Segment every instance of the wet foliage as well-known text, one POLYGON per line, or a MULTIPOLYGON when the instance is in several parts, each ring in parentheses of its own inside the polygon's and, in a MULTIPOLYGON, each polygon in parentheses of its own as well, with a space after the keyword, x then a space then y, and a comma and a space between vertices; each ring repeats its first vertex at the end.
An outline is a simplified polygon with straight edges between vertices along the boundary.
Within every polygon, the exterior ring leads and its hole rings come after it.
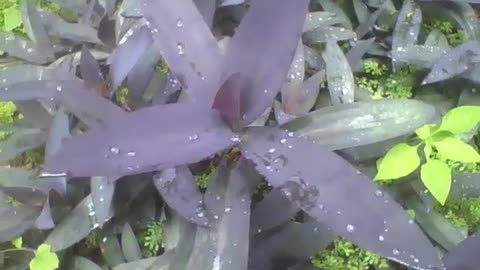
MULTIPOLYGON (((241 1, 191 0, 55 1, 69 16, 43 8, 28 0, 21 2, 22 31, 0 32, 0 101, 14 103, 17 116, 0 126, 9 135, 0 142, 0 158, 6 165, 0 168, 0 269, 26 269, 29 264, 80 270, 91 269, 251 270, 310 269, 317 267, 375 269, 474 270, 478 265, 476 228, 447 220, 417 174, 405 174, 397 181, 374 182, 377 160, 396 144, 418 144, 414 132, 428 124, 438 124, 448 110, 462 105, 480 105, 477 87, 480 69, 480 32, 476 1, 397 1, 263 0, 241 1), (44 158, 30 167, 12 162, 24 153, 39 149, 44 158), (350 256, 334 250, 340 247, 360 253, 368 262, 333 261, 330 256, 350 256)), ((478 171, 463 172, 448 160, 442 162, 451 167, 453 180, 446 201, 480 195, 478 171)), ((477 149, 479 116, 474 112, 462 120, 470 128, 457 138, 477 149)), ((418 158, 442 159, 433 153, 418 158)))

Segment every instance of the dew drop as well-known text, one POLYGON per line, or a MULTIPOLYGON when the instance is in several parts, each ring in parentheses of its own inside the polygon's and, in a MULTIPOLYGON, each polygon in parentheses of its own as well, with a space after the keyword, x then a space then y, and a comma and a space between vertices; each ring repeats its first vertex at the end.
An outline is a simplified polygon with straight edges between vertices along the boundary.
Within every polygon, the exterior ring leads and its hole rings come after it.
POLYGON ((286 139, 284 138, 283 137, 280 141, 281 145, 282 144, 286 143, 286 139))
POLYGON ((352 233, 355 229, 356 228, 352 225, 350 224, 349 223, 346 227, 347 232, 352 233))
POLYGON ((275 148, 271 148, 268 150, 269 153, 273 153, 277 150, 275 148))
POLYGON ((181 43, 177 43, 177 47, 178 53, 179 55, 183 55, 185 54, 184 49, 185 49, 183 44, 181 43))
POLYGON ((225 213, 227 213, 231 211, 231 208, 225 208, 225 213))
POLYGON ((416 259, 415 257, 414 262, 418 264, 419 263, 419 259, 417 257, 416 259))
POLYGON ((378 237, 379 241, 384 241, 384 237, 385 236, 381 235, 378 237))
POLYGON ((104 198, 102 196, 99 200, 100 202, 104 202, 104 198))
POLYGON ((375 192, 375 196, 379 197, 383 196, 383 192, 380 190, 376 190, 375 192))
POLYGON ((192 134, 194 135, 190 135, 189 138, 190 141, 194 141, 198 139, 199 135, 198 137, 198 134, 192 134))
POLYGON ((119 154, 120 150, 119 148, 115 147, 111 147, 110 150, 111 153, 114 154, 119 154))
POLYGON ((98 189, 101 190, 103 190, 103 185, 100 185, 98 189))
POLYGON ((132 157, 136 156, 136 152, 132 151, 131 151, 126 154, 131 157, 132 157))
POLYGON ((108 240, 107 239, 105 236, 102 240, 103 244, 104 243, 108 240))
POLYGON ((291 137, 295 136, 294 135, 294 133, 292 132, 288 132, 288 136, 291 137))
POLYGON ((220 196, 216 196, 216 200, 220 200, 220 196))
POLYGON ((196 215, 199 217, 204 217, 205 216, 204 212, 200 212, 196 215))
POLYGON ((231 137, 231 141, 234 142, 240 142, 240 138, 236 135, 235 135, 231 137))
POLYGON ((401 254, 400 253, 398 249, 393 249, 392 251, 393 255, 397 256, 397 255, 401 254))
POLYGON ((215 214, 214 219, 218 220, 220 218, 218 217, 220 216, 216 215, 215 214))
POLYGON ((183 27, 183 21, 180 19, 178 19, 176 23, 177 27, 179 27, 179 28, 183 27))

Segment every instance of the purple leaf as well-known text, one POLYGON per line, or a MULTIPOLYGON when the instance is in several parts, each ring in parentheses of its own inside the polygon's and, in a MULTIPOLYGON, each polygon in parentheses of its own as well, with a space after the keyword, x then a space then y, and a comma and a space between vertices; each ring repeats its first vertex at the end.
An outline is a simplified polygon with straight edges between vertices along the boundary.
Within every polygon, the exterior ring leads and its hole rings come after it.
POLYGON ((173 6, 170 0, 144 0, 144 12, 147 23, 153 35, 155 42, 163 57, 174 74, 181 82, 190 96, 196 101, 211 105, 220 82, 218 65, 222 60, 221 52, 214 37, 194 3, 190 0, 177 0, 173 6))
POLYGON ((151 257, 131 262, 125 263, 120 264, 113 267, 113 270, 129 270, 133 269, 138 270, 166 269, 170 264, 175 254, 172 252, 166 252, 160 256, 155 257, 151 257))
POLYGON ((49 200, 49 196, 47 194, 46 198, 45 203, 41 212, 35 222, 35 227, 38 229, 42 230, 46 230, 51 229, 55 227, 54 221, 53 221, 51 212, 49 200))
POLYGON ((54 13, 46 11, 41 11, 41 20, 43 24, 47 30, 50 36, 58 37, 79 43, 83 42, 96 43, 101 43, 97 36, 97 32, 95 28, 88 24, 84 22, 72 23, 66 21, 61 17, 54 13))
POLYGON ((472 235, 465 240, 444 257, 445 269, 460 270, 465 270, 476 269, 480 263, 480 257, 478 251, 480 244, 480 232, 472 235))
POLYGON ((335 236, 327 227, 312 220, 310 220, 304 223, 291 222, 272 232, 267 232, 263 235, 259 235, 250 254, 249 261, 249 270, 266 270, 285 269, 287 267, 306 260, 313 256, 325 248, 334 240, 335 236))
POLYGON ((419 269, 429 269, 442 266, 430 242, 414 222, 410 221, 406 213, 388 194, 384 194, 371 180, 364 176, 351 165, 334 153, 319 145, 298 137, 293 133, 274 128, 265 128, 251 128, 243 135, 241 147, 242 154, 256 164, 256 169, 275 187, 281 188, 286 196, 319 222, 323 222, 336 233, 364 248, 411 267, 419 269))
POLYGON ((313 49, 307 46, 304 46, 304 51, 305 61, 308 65, 311 68, 319 71, 325 69, 326 65, 325 62, 321 56, 313 49))
POLYGON ((213 24, 214 16, 217 4, 218 1, 214 0, 193 0, 198 10, 203 17, 207 25, 211 28, 213 24))
POLYGON ((202 226, 209 225, 209 221, 204 208, 203 201, 203 197, 195 183, 193 176, 188 167, 184 166, 174 168, 170 168, 154 175, 153 178, 154 184, 164 200, 174 211, 189 221, 202 226))
POLYGON ((360 39, 364 37, 370 30, 375 24, 377 20, 381 15, 386 13, 388 11, 386 3, 388 3, 386 0, 379 9, 378 9, 374 12, 368 15, 368 19, 364 21, 359 24, 355 31, 356 35, 357 38, 360 39))
POLYGON ((138 100, 142 98, 153 77, 156 76, 161 76, 155 69, 156 65, 157 65, 161 58, 160 54, 155 46, 151 44, 150 48, 145 51, 141 57, 133 67, 128 75, 127 82, 129 93, 129 98, 136 100, 138 100))
POLYGON ((105 236, 99 244, 99 249, 101 253, 103 258, 109 267, 112 268, 118 265, 125 263, 125 259, 123 255, 118 237, 115 235, 110 235, 112 234, 105 236))
POLYGON ((336 105, 348 103, 353 103, 354 99, 355 86, 353 74, 349 64, 343 52, 336 42, 329 40, 326 46, 326 51, 322 55, 326 63, 326 75, 332 104, 336 105))
POLYGON ((240 97, 240 93, 239 89, 241 89, 247 78, 240 73, 234 73, 225 81, 218 91, 215 98, 212 108, 220 111, 232 127, 238 127, 241 119, 240 97))
POLYGON ((9 32, 0 32, 0 49, 10 55, 33 63, 40 64, 46 64, 49 60, 48 56, 44 54, 44 52, 37 48, 35 44, 31 41, 21 36, 17 36, 13 33, 9 32))
POLYGON ((238 72, 247 78, 239 90, 241 94, 241 101, 242 125, 246 126, 258 118, 273 101, 285 79, 293 59, 301 35, 309 0, 291 1, 263 0, 265 1, 254 1, 242 21, 231 41, 226 53, 224 69, 227 76, 238 72), (286 16, 290 19, 285 20, 286 16))
POLYGON ((114 89, 121 85, 121 84, 128 74, 137 63, 142 56, 148 49, 152 43, 152 40, 147 27, 141 27, 132 34, 125 42, 120 44, 113 52, 110 58, 110 71, 112 82, 112 86, 114 89))
POLYGON ((33 227, 36 219, 40 212, 40 210, 24 204, 13 206, 11 204, 7 203, 8 199, 7 195, 0 191, 0 199, 3 203, 0 204, 0 214, 2 218, 2 222, 0 224, 0 242, 6 242, 10 241, 15 237, 23 234, 24 231, 33 227))
POLYGON ((475 40, 471 40, 466 42, 459 46, 452 49, 443 55, 434 63, 432 68, 430 72, 427 76, 423 81, 422 84, 428 84, 445 80, 453 77, 463 73, 474 68, 476 64, 480 62, 480 42, 475 40))
POLYGON ((303 44, 301 39, 300 39, 292 62, 287 77, 287 79, 282 88, 281 93, 282 103, 287 112, 293 114, 289 109, 288 102, 296 99, 296 93, 301 87, 303 83, 305 76, 305 65, 303 48, 303 44))
POLYGON ((359 40, 355 46, 349 50, 345 56, 352 70, 356 70, 357 67, 361 61, 363 57, 371 47, 375 40, 375 38, 371 38, 367 40, 359 40))
POLYGON ((190 103, 177 103, 165 105, 153 106, 112 118, 105 122, 103 126, 94 129, 82 135, 73 138, 65 143, 63 149, 50 160, 45 171, 51 173, 58 173, 67 172, 74 176, 120 176, 169 168, 185 164, 198 162, 215 153, 236 144, 238 139, 225 125, 219 113, 202 106, 194 106, 190 103))
POLYGON ((412 133, 415 129, 432 122, 437 116, 434 106, 415 100, 390 100, 384 99, 365 102, 359 102, 323 108, 287 123, 283 127, 297 132, 301 135, 306 136, 324 146, 330 149, 335 150, 375 143, 405 135, 412 133))
POLYGON ((54 51, 45 27, 42 23, 41 15, 37 9, 32 2, 32 0, 26 0, 20 2, 23 20, 23 23, 25 31, 30 38, 36 45, 38 49, 42 52, 50 59, 54 59, 54 51))
MULTIPOLYGON (((24 117, 22 122, 29 127, 38 128, 36 129, 46 130, 50 128, 52 120, 52 117, 48 110, 38 101, 32 100, 25 101, 15 101, 14 103, 17 109, 24 117)), ((19 123, 19 121, 16 122, 19 123)))
POLYGON ((99 266, 90 260, 86 258, 78 256, 74 256, 71 268, 73 270, 102 270, 99 266))
POLYGON ((342 21, 341 25, 346 28, 348 29, 352 29, 352 25, 350 20, 348 16, 345 12, 343 8, 333 1, 331 0, 316 0, 322 7, 325 11, 335 14, 335 16, 339 17, 342 21))
POLYGON ((4 67, 0 69, 0 87, 6 87, 6 86, 21 82, 33 80, 49 80, 57 78, 60 72, 55 69, 42 66, 23 64, 18 65, 11 65, 4 67))
POLYGON ((399 68, 398 57, 398 53, 408 46, 415 45, 417 42, 418 35, 420 31, 422 19, 422 12, 418 4, 412 0, 408 0, 403 2, 403 6, 399 13, 393 33, 392 46, 392 65, 394 70, 397 70, 399 68))
POLYGON ((226 166, 225 161, 219 166, 210 183, 205 196, 205 202, 207 210, 215 222, 211 228, 198 227, 193 250, 187 265, 186 269, 210 269, 214 264, 214 268, 220 270, 243 270, 247 269, 249 240, 249 232, 251 193, 251 179, 244 167, 249 165, 241 159, 230 166, 226 166))
POLYGON ((125 223, 122 230, 121 239, 121 244, 123 253, 127 262, 128 262, 139 260, 143 258, 142 253, 138 242, 134 232, 132 228, 129 224, 130 223, 125 223))
POLYGON ((309 112, 311 108, 315 105, 320 88, 320 84, 325 80, 325 71, 323 70, 316 73, 309 78, 295 91, 291 93, 284 106, 285 112, 294 115, 300 116, 305 114, 309 112))
POLYGON ((110 19, 109 15, 105 15, 101 21, 98 27, 97 37, 100 40, 107 46, 111 48, 114 48, 116 44, 116 42, 115 42, 117 38, 116 33, 114 30, 116 29, 116 22, 114 19, 110 19))
POLYGON ((303 28, 303 32, 307 32, 314 29, 333 25, 343 21, 339 18, 334 16, 336 15, 335 14, 328 12, 322 11, 318 11, 320 12, 311 12, 307 15, 303 28))
POLYGON ((355 32, 349 30, 342 27, 336 27, 332 26, 330 27, 324 27, 315 29, 305 33, 303 36, 304 41, 306 44, 310 44, 323 43, 329 40, 340 41, 352 39, 356 38, 355 32))
POLYGON ((87 88, 88 88, 100 95, 106 93, 106 85, 98 63, 89 50, 86 46, 82 47, 80 62, 80 73, 82 77, 87 88))
POLYGON ((44 131, 36 129, 32 129, 28 130, 26 129, 15 133, 6 139, 1 141, 0 142, 0 149, 2 150, 0 153, 0 160, 3 161, 13 158, 27 151, 38 147, 45 143, 47 135, 44 131))
POLYGON ((275 188, 266 195, 263 200, 257 203, 251 215, 251 234, 253 234, 268 230, 288 222, 290 220, 301 210, 297 205, 293 203, 287 198, 285 196, 281 190, 275 188), (278 209, 283 209, 279 212, 278 209))
POLYGON ((69 111, 73 113, 86 124, 92 127, 102 124, 112 118, 120 116, 125 113, 122 109, 114 104, 110 101, 88 90, 82 80, 73 78, 69 80, 57 81, 33 81, 18 83, 8 87, 7 91, 3 91, 0 95, 0 100, 8 100, 19 101, 37 99, 49 99, 54 98, 69 111))
POLYGON ((93 214, 98 224, 101 228, 104 224, 109 218, 113 210, 112 207, 112 202, 113 196, 115 189, 115 184, 118 177, 109 178, 105 177, 101 177, 93 176, 90 182, 91 194, 93 206, 93 214))
MULTIPOLYGON (((421 45, 413 45, 402 49, 402 50, 397 53, 397 61, 406 63, 410 65, 414 65, 430 69, 437 60, 448 51, 440 47, 436 47, 421 45)), ((442 74, 436 74, 443 78, 442 74)), ((449 76, 449 73, 444 75, 449 76)))
POLYGON ((35 172, 26 170, 19 168, 0 168, 0 186, 4 188, 22 188, 31 190, 33 189, 37 190, 46 195, 48 195, 51 189, 56 191, 60 194, 62 194, 62 186, 55 182, 48 179, 36 178, 35 172))

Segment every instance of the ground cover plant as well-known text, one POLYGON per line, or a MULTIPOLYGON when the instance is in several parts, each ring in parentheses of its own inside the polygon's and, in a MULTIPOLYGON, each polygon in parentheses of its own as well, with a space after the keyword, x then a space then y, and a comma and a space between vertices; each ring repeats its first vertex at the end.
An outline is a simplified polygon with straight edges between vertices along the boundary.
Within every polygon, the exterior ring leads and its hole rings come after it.
POLYGON ((183 0, 65 1, 43 2, 25 1, 3 1, 0 37, 0 100, 2 104, 0 155, 0 268, 42 270, 65 269, 199 269, 203 270, 310 269, 475 269, 480 263, 476 251, 480 244, 477 234, 480 223, 478 129, 480 118, 478 83, 480 44, 476 1, 403 1, 257 0, 249 1, 183 0))

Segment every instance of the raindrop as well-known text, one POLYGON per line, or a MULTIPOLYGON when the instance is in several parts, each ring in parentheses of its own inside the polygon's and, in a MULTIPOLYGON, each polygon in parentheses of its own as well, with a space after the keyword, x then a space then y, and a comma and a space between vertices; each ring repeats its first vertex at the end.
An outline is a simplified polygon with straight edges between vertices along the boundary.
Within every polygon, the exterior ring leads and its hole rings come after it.
POLYGON ((295 136, 294 135, 294 133, 292 132, 288 132, 288 136, 291 137, 295 136))
POLYGON ((379 241, 384 241, 384 237, 385 236, 381 235, 378 237, 379 241))
POLYGON ((135 155, 137 154, 133 151, 131 151, 126 154, 131 157, 137 156, 135 155))
POLYGON ((105 236, 102 240, 103 244, 104 243, 108 240, 107 239, 105 236))
POLYGON ((100 202, 104 202, 104 198, 102 196, 99 200, 100 202))
POLYGON ((204 212, 200 212, 196 215, 199 217, 204 217, 205 216, 204 212))
POLYGON ((194 135, 190 135, 189 138, 190 141, 194 141, 198 139, 199 135, 198 137, 198 134, 192 134, 194 135))
POLYGON ((98 189, 101 190, 103 190, 103 185, 100 185, 98 189))
POLYGON ((399 255, 400 253, 398 249, 393 249, 392 252, 395 256, 399 255))
POLYGON ((179 28, 183 27, 183 21, 180 19, 178 19, 176 24, 178 28, 179 26, 179 28))
POLYGON ((5 77, 3 80, 2 78, 2 83, 6 83, 7 81, 7 79, 5 77))
POLYGON ((119 154, 120 150, 120 149, 116 147, 112 147, 109 149, 111 153, 117 155, 115 154, 119 154))
POLYGON ((294 147, 292 145, 288 145, 288 148, 291 149, 294 147))
POLYGON ((216 200, 220 200, 220 196, 216 196, 216 200))
POLYGON ((375 192, 375 196, 379 197, 383 196, 383 192, 380 190, 376 190, 375 192))
POLYGON ((231 141, 234 142, 240 142, 240 138, 236 135, 235 135, 231 137, 231 141))
POLYGON ((356 228, 352 225, 350 224, 349 223, 346 227, 347 232, 352 233, 355 229, 356 228))
POLYGON ((286 143, 286 139, 284 138, 283 137, 280 141, 281 145, 282 144, 286 143))
POLYGON ((415 258, 414 261, 415 263, 419 263, 419 259, 417 258, 415 258))
POLYGON ((33 49, 31 48, 27 48, 27 53, 29 53, 33 52, 33 49))
POLYGON ((91 213, 90 211, 88 215, 90 216, 94 216, 95 214, 95 212, 93 210, 91 213))
POLYGON ((414 221, 411 219, 409 219, 408 223, 410 224, 414 224, 414 221))
POLYGON ((220 216, 216 215, 215 214, 214 219, 218 220, 220 218, 218 217, 220 216))
POLYGON ((178 53, 179 55, 183 55, 185 54, 184 49, 185 49, 183 44, 181 43, 177 43, 177 47, 178 53))
POLYGON ((231 208, 225 208, 225 213, 227 213, 231 211, 231 208))
POLYGON ((269 153, 273 153, 277 150, 275 148, 271 148, 268 150, 269 153))

